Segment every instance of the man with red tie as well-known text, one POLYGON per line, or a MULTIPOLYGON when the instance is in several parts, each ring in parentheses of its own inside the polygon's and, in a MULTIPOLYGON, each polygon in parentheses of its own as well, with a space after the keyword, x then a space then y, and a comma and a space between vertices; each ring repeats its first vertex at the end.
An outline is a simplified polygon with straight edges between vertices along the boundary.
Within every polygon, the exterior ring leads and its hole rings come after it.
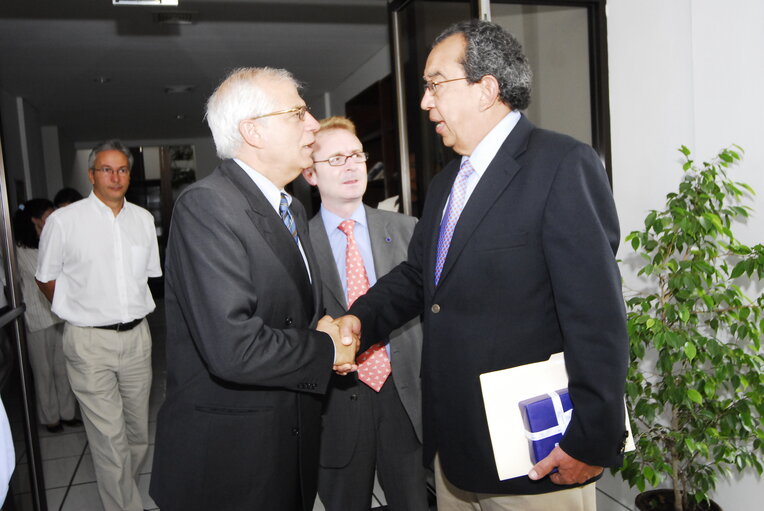
MULTIPOLYGON (((369 510, 376 468, 390 510, 412 511, 427 510, 425 475, 422 461, 420 363, 422 335, 420 323, 416 318, 389 335, 390 343, 378 342, 357 356, 358 372, 345 376, 334 376, 328 391, 323 413, 318 493, 327 511, 369 510)), ((323 285, 323 301, 329 315, 339 316, 380 277, 406 258, 406 249, 416 222, 414 218, 365 206, 361 201, 367 185, 366 157, 352 121, 343 117, 331 117, 321 121, 313 152, 314 165, 302 172, 307 181, 318 188, 322 201, 321 210, 310 222, 311 241, 318 261, 323 285)))

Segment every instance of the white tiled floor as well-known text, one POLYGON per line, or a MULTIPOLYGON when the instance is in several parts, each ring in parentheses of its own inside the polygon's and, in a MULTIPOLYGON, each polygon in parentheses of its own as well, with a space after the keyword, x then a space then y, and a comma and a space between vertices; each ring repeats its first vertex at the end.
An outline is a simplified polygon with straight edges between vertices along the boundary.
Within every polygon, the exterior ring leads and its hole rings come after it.
MULTIPOLYGON (((46 492, 47 508, 51 511, 103 511, 95 481, 95 475, 84 427, 71 428, 67 427, 60 433, 49 433, 42 425, 38 431, 46 492)), ((157 300, 157 311, 148 317, 153 339, 153 378, 149 406, 149 439, 150 444, 146 459, 140 471, 139 485, 145 509, 153 510, 159 509, 148 494, 154 448, 153 447, 156 429, 156 417, 164 397, 166 375, 164 353, 164 316, 161 300, 157 300)), ((17 458, 17 467, 12 486, 17 511, 33 510, 24 442, 20 432, 24 428, 14 427, 17 458)), ((384 495, 377 482, 372 508, 385 503, 384 495)), ((317 498, 314 511, 324 511, 324 507, 317 498)))
MULTIPOLYGON (((64 431, 52 434, 41 426, 38 431, 40 442, 48 511, 103 511, 97 490, 93 465, 84 428, 80 426, 76 428, 65 427, 64 431)), ((148 318, 154 340, 153 361, 153 379, 150 400, 150 421, 149 425, 150 445, 146 460, 140 472, 139 485, 145 509, 158 509, 148 494, 153 456, 153 447, 156 428, 156 415, 164 397, 166 373, 164 355, 164 319, 161 300, 157 300, 158 310, 148 318)), ((33 510, 23 439, 17 432, 23 428, 13 428, 17 453, 17 471, 11 484, 17 511, 33 510)), ((598 486, 597 497, 597 507, 599 511, 631 511, 631 507, 626 507, 618 481, 607 475, 598 486)), ((386 504, 384 494, 376 481, 371 509, 386 504)), ((313 511, 324 511, 323 504, 317 499, 313 511)))

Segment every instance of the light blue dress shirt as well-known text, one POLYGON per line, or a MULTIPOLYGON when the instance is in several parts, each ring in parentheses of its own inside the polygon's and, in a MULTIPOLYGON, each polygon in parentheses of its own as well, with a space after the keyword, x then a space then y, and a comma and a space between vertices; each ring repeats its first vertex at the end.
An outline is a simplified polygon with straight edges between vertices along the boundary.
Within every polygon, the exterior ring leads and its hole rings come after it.
MULTIPOLYGON (((375 269, 371 244, 368 223, 364 206, 360 204, 350 217, 345 219, 329 211, 322 205, 320 211, 334 259, 340 278, 344 295, 347 296, 346 259, 347 236, 339 228, 340 223, 348 219, 355 220, 354 236, 364 263, 370 287, 374 285, 377 279, 375 269)), ((388 343, 385 347, 390 358, 390 347, 388 343)))

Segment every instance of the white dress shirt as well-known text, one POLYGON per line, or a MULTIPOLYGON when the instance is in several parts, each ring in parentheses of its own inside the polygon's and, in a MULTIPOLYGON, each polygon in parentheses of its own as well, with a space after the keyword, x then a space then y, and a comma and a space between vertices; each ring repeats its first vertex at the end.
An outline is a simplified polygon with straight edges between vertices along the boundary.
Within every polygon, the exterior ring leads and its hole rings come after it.
POLYGON ((126 201, 118 215, 114 216, 112 210, 92 193, 87 198, 57 210, 48 217, 41 236, 36 277, 41 282, 56 281, 52 310, 55 314, 74 325, 84 327, 101 326, 127 322, 144 317, 154 310, 155 306, 147 282, 148 277, 160 277, 161 272, 154 219, 148 211, 126 201))
POLYGON ((38 257, 38 249, 23 247, 17 247, 16 252, 23 299, 26 305, 25 317, 27 330, 31 332, 40 331, 63 321, 51 312, 51 305, 38 287, 35 281, 35 275, 38 257))
MULTIPOLYGON (((286 195, 289 207, 294 199, 283 189, 278 189, 275 184, 262 174, 257 171, 238 158, 232 159, 242 168, 264 195, 266 199, 271 205, 280 217, 280 210, 281 192, 286 195)), ((308 261, 301 242, 302 237, 308 233, 300 233, 298 229, 298 247, 302 257, 310 281, 312 284, 312 278, 308 261)))
MULTIPOLYGON (((519 121, 521 117, 520 112, 512 110, 504 117, 479 143, 470 156, 462 156, 462 164, 468 157, 475 172, 470 175, 467 181, 465 199, 465 206, 478 183, 487 168, 493 160, 501 146, 519 121)), ((443 215, 448 205, 448 201, 442 212, 443 215)))

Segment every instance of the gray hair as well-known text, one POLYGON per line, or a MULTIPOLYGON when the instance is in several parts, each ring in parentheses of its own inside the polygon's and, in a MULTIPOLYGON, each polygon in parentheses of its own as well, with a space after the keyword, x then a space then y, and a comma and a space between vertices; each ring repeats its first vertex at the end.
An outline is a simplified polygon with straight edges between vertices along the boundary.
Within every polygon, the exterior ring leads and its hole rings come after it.
POLYGON ((459 22, 445 29, 435 40, 434 45, 455 34, 462 34, 466 42, 465 52, 462 64, 469 82, 476 83, 485 75, 495 76, 499 84, 499 96, 501 101, 515 110, 524 110, 530 105, 532 82, 532 73, 521 44, 507 31, 496 23, 474 19, 467 21, 459 22))
POLYGON ((95 164, 95 160, 98 153, 111 150, 115 150, 124 154, 128 160, 128 168, 132 170, 134 159, 131 151, 118 139, 112 139, 105 141, 98 144, 93 148, 89 154, 88 161, 88 169, 92 170, 95 164))
POLYGON ((286 70, 266 67, 258 68, 235 68, 220 84, 207 101, 205 116, 213 136, 217 154, 222 160, 235 157, 244 141, 239 131, 239 123, 244 120, 269 113, 274 107, 274 103, 262 87, 262 79, 284 80, 293 85, 299 90, 300 86, 291 73, 286 70))

